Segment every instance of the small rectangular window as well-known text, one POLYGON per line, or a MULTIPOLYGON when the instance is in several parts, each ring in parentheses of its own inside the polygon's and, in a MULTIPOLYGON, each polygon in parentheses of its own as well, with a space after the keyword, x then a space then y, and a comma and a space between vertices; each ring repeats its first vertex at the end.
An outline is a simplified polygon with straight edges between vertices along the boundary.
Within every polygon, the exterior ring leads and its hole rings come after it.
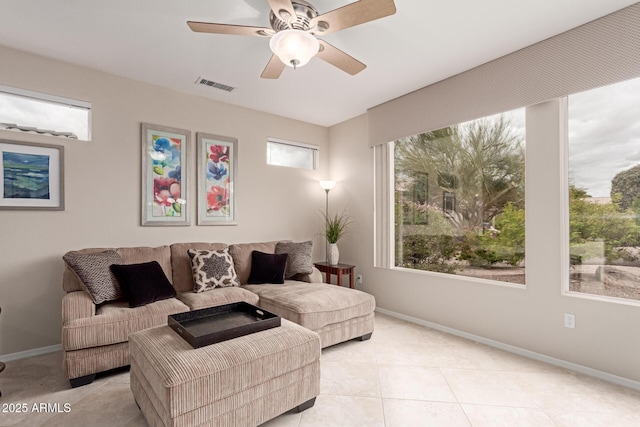
POLYGON ((308 169, 313 170, 317 169, 317 160, 319 147, 315 145, 282 140, 269 137, 267 140, 267 163, 271 165, 308 169))
POLYGON ((0 85, 0 129, 7 130, 36 133, 45 135, 90 141, 90 117, 91 103, 7 86, 0 85))

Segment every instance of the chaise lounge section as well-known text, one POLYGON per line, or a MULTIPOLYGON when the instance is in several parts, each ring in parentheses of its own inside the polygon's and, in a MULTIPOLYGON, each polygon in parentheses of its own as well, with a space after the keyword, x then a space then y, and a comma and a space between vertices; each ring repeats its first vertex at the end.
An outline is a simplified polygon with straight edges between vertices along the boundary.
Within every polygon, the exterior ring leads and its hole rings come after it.
POLYGON ((130 365, 129 335, 149 328, 166 325, 168 315, 241 301, 259 306, 319 334, 322 348, 355 338, 368 339, 373 331, 374 297, 363 292, 322 283, 321 273, 313 268, 311 274, 299 274, 281 284, 247 284, 252 266, 252 253, 256 251, 275 255, 278 242, 245 243, 237 244, 196 242, 192 243, 178 243, 158 247, 92 248, 68 252, 65 256, 65 270, 63 276, 63 288, 65 292, 62 303, 62 342, 64 354, 64 370, 73 388, 92 382, 96 373, 130 365), (142 306, 130 308, 128 302, 121 299, 96 304, 87 290, 86 277, 82 280, 75 269, 70 266, 68 260, 89 255, 99 256, 112 250, 122 259, 121 264, 130 265, 157 262, 175 292, 175 296, 151 302, 142 306), (188 250, 209 251, 229 251, 240 286, 217 287, 205 292, 194 293, 194 280, 188 250))
POLYGON ((373 296, 353 289, 339 287, 322 283, 322 275, 316 268, 310 276, 304 276, 299 280, 285 280, 283 284, 246 284, 251 268, 250 260, 252 252, 256 250, 271 253, 276 249, 275 242, 258 244, 239 244, 231 245, 230 250, 242 288, 260 297, 257 305, 288 320, 298 324, 319 334, 322 348, 356 338, 368 339, 374 328, 374 318, 375 300, 373 296))

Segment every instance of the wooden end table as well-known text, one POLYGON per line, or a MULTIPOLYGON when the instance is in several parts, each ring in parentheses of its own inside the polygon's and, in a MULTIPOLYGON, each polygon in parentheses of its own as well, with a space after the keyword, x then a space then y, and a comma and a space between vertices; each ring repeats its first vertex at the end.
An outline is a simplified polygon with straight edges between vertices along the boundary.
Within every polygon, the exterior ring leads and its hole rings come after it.
POLYGON ((354 273, 355 265, 341 264, 332 265, 326 262, 318 262, 313 264, 317 269, 325 274, 325 282, 331 285, 331 275, 334 274, 337 276, 337 285, 342 287, 342 274, 349 274, 350 277, 349 282, 349 287, 354 289, 354 273))

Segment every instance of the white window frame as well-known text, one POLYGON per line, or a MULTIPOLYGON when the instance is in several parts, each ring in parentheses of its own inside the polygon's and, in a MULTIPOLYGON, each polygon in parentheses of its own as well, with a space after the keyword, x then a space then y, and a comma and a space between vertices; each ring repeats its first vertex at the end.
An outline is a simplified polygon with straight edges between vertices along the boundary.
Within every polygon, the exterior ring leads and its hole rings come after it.
MULTIPOLYGON (((562 232, 561 241, 562 245, 561 252, 561 296, 611 303, 640 307, 640 301, 631 299, 573 291, 570 290, 570 276, 571 272, 570 265, 570 224, 569 201, 569 133, 569 99, 570 95, 560 98, 560 115, 558 119, 561 131, 560 168, 562 175, 562 187, 560 190, 562 206, 562 232)), ((621 82, 611 83, 616 84, 621 82)))
MULTIPOLYGON (((78 100, 70 98, 38 92, 30 90, 3 85, 0 85, 0 93, 3 93, 40 102, 46 102, 60 106, 63 106, 87 111, 87 137, 86 141, 91 141, 91 108, 92 106, 90 102, 78 100)), ((86 140, 82 138, 77 138, 80 140, 86 140)), ((17 125, 21 125, 19 122, 17 125)))
MULTIPOLYGON (((401 271, 413 274, 436 277, 460 279, 477 284, 487 284, 521 290, 526 290, 528 287, 527 283, 521 284, 482 278, 401 267, 395 265, 395 229, 394 225, 395 217, 394 204, 395 190, 394 141, 382 144, 373 145, 374 178, 374 267, 401 271)), ((526 106, 513 108, 514 109, 524 108, 526 113, 526 106)), ((527 246, 525 238, 525 252, 527 246)), ((526 158, 526 145, 525 147, 525 160, 526 158)))
POLYGON ((293 141, 286 140, 278 138, 271 137, 267 137, 267 164, 272 166, 287 167, 300 169, 313 170, 317 170, 319 162, 319 146, 317 145, 293 141), (269 144, 275 144, 279 145, 290 146, 306 149, 311 151, 313 156, 313 165, 312 169, 303 168, 299 168, 294 166, 288 166, 270 163, 269 152, 269 144))

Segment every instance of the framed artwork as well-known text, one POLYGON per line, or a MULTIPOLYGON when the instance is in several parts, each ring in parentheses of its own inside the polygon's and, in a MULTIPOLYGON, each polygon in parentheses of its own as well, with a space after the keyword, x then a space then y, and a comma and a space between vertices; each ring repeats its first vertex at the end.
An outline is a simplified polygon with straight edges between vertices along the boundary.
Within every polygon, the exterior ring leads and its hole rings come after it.
POLYGON ((187 193, 187 177, 188 167, 187 150, 190 139, 190 131, 149 124, 142 123, 142 162, 142 226, 182 226, 189 225, 189 201, 187 193))
POLYGON ((8 141, 0 141, 0 209, 64 210, 64 147, 60 146, 8 141))
POLYGON ((198 198, 198 210, 197 221, 198 225, 236 225, 235 181, 237 166, 237 139, 233 138, 202 133, 197 133, 197 168, 198 180, 197 184, 198 198))

